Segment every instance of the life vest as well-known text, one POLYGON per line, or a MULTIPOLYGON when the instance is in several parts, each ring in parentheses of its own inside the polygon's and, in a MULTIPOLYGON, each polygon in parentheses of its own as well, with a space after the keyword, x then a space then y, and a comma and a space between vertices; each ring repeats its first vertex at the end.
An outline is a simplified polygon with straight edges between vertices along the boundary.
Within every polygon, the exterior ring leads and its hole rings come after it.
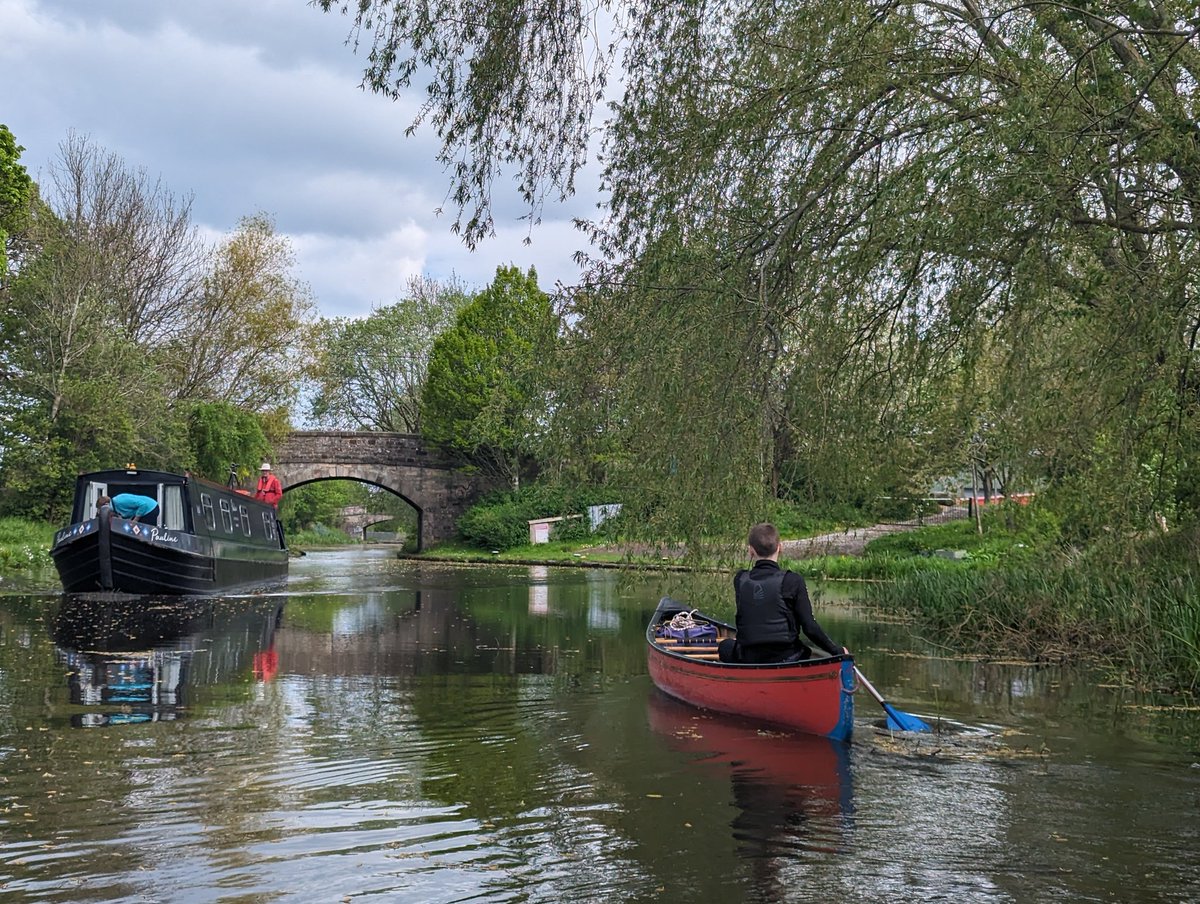
POLYGON ((796 643, 798 636, 793 614, 782 598, 782 585, 786 572, 780 569, 773 569, 754 577, 750 569, 739 572, 736 582, 736 622, 738 642, 743 646, 796 643))
POLYGON ((266 502, 276 507, 282 495, 282 488, 281 483, 275 475, 270 474, 259 478, 255 494, 255 498, 266 502))

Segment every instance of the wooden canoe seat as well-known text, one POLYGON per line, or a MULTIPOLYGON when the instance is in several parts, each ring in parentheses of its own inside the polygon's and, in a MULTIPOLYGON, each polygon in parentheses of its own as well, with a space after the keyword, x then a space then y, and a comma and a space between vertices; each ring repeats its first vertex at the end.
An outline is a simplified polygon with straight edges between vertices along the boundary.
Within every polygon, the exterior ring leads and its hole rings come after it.
POLYGON ((685 646, 706 644, 711 645, 717 643, 717 640, 705 639, 707 640, 687 640, 670 637, 656 637, 654 642, 660 645, 681 645, 685 646))

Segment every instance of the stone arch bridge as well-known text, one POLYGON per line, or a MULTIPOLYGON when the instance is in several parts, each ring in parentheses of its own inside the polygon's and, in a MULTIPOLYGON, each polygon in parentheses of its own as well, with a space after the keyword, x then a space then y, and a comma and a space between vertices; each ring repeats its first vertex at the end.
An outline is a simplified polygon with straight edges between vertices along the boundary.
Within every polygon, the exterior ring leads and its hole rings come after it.
POLYGON ((316 481, 328 479, 350 479, 362 481, 391 491, 412 505, 418 512, 417 549, 454 537, 456 519, 483 493, 495 486, 480 476, 460 469, 462 465, 425 447, 420 436, 394 433, 343 431, 295 431, 276 447, 273 469, 286 491, 316 481))

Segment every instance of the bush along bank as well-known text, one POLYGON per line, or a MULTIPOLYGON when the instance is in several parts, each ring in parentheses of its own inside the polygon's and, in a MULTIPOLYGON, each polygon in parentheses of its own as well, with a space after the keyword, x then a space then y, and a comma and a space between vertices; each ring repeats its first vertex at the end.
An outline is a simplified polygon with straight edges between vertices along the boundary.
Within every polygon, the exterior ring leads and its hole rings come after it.
POLYGON ((993 655, 1017 655, 1034 660, 1055 661, 1078 659, 1107 661, 1114 670, 1127 672, 1143 688, 1193 692, 1200 690, 1200 528, 1194 527, 1173 534, 1141 541, 1117 540, 1094 544, 1084 551, 1042 547, 1030 555, 985 566, 918 571, 867 589, 868 601, 914 618, 921 632, 958 650, 993 655))

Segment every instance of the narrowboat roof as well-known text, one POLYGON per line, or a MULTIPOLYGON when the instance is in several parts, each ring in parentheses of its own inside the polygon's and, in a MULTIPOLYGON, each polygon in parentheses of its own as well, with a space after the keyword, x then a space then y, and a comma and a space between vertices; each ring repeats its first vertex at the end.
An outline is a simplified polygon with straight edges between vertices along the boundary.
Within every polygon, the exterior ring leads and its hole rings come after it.
POLYGON ((93 481, 106 482, 114 480, 144 481, 148 483, 161 483, 169 485, 181 485, 191 482, 208 486, 216 490, 237 494, 238 489, 192 474, 133 468, 116 468, 80 474, 76 483, 81 484, 93 481))
POLYGON ((150 482, 182 485, 188 481, 189 476, 171 472, 130 468, 116 468, 81 474, 77 479, 77 483, 84 483, 94 481, 100 481, 107 482, 111 479, 135 479, 150 482))

